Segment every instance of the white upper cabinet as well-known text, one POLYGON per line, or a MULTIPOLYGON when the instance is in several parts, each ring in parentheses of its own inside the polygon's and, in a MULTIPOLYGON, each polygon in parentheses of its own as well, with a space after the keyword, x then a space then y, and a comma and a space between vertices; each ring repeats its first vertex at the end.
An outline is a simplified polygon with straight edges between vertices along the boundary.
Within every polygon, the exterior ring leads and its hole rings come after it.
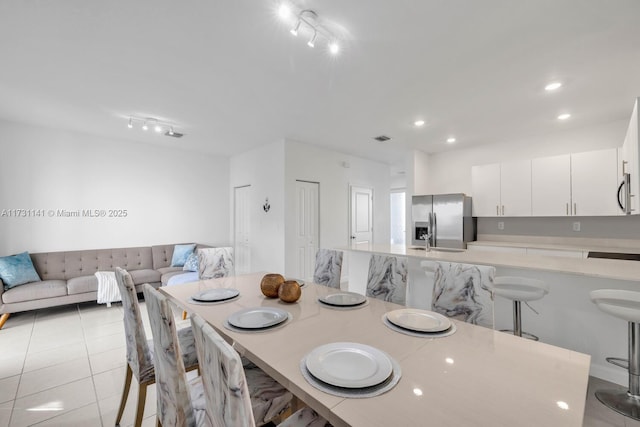
POLYGON ((561 155, 550 157, 540 158, 532 160, 531 186, 532 198, 532 216, 566 216, 571 214, 570 208, 571 204, 571 155, 561 155))
POLYGON ((528 160, 501 163, 501 215, 510 217, 523 216, 531 216, 532 212, 531 188, 531 161, 528 160))
POLYGON ((610 149, 571 154, 571 191, 572 205, 570 209, 572 215, 583 216, 610 216, 622 214, 616 200, 616 192, 618 183, 617 162, 617 149, 610 149))
POLYGON ((472 167, 473 216, 482 217, 511 216, 531 216, 531 160, 513 162, 491 164, 472 167))
POLYGON ((472 215, 478 217, 493 217, 499 215, 500 199, 500 163, 491 164, 472 167, 472 215))
MULTIPOLYGON (((640 189, 640 137, 639 132, 640 122, 640 118, 638 114, 638 100, 636 100, 629 125, 621 151, 621 157, 619 165, 619 177, 618 181, 622 181, 622 174, 625 172, 630 174, 630 198, 631 214, 640 214, 640 197, 639 193, 640 189)), ((621 192, 622 204, 625 205, 624 195, 625 189, 621 192)))

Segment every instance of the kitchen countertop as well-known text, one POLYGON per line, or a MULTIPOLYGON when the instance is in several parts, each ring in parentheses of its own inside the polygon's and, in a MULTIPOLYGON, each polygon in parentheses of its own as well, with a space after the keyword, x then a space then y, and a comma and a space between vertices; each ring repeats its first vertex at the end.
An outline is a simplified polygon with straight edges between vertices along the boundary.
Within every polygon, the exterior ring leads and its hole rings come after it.
POLYGON ((589 251, 602 252, 616 252, 640 254, 640 241, 631 239, 606 239, 584 238, 570 238, 542 236, 478 235, 478 239, 473 242, 469 242, 468 245, 508 247, 560 250, 591 252, 589 251))
MULTIPOLYGON (((362 244, 338 248, 340 250, 395 255, 427 260, 434 260, 505 267, 539 270, 600 278, 640 282, 640 262, 632 261, 590 258, 571 258, 556 256, 547 256, 477 251, 447 252, 434 249, 428 251, 400 245, 378 244, 362 244)), ((607 251, 612 251, 610 247, 607 251)), ((474 242, 480 244, 483 242, 474 242)))

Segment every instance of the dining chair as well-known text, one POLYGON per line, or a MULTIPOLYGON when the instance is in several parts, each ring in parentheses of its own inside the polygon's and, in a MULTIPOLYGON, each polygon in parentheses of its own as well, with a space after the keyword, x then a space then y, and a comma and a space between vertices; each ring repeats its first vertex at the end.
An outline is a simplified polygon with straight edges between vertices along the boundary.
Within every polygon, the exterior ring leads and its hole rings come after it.
MULTIPOLYGON (((238 353, 199 315, 193 314, 191 318, 198 354, 202 361, 202 372, 204 393, 206 402, 205 408, 214 427, 256 427, 255 411, 252 396, 249 389, 250 378, 245 377, 246 370, 238 353)), ((331 426, 328 422, 311 409, 306 407, 297 411, 277 426, 284 427, 318 427, 331 426)))
POLYGON ((324 285, 333 288, 340 288, 341 271, 342 267, 343 255, 342 251, 327 249, 319 249, 316 253, 316 258, 313 279, 313 283, 324 285))
POLYGON ((197 250, 198 264, 198 277, 200 280, 224 277, 226 277, 234 274, 233 248, 229 247, 217 247, 215 248, 202 248, 197 250))
POLYGON ((446 316, 474 324, 491 328, 494 326, 493 283, 495 275, 495 267, 469 264, 435 261, 422 261, 421 266, 433 286, 432 295, 432 310, 446 316))
MULTIPOLYGON (((134 426, 139 427, 142 422, 148 385, 155 384, 154 355, 152 349, 153 343, 147 340, 134 283, 129 273, 123 269, 116 266, 115 275, 122 300, 124 315, 124 324, 126 344, 126 357, 127 361, 125 379, 121 400, 115 422, 116 426, 120 423, 125 407, 131 386, 133 376, 138 383, 138 394, 136 414, 134 426)), ((183 350, 181 354, 187 370, 196 369, 198 364, 192 330, 190 327, 179 330, 178 335, 183 350)))
POLYGON ((194 377, 187 382, 186 371, 182 357, 172 309, 167 298, 148 284, 143 284, 143 291, 153 336, 156 391, 157 395, 157 406, 156 417, 158 425, 169 427, 177 426, 181 427, 204 426, 210 426, 204 406, 205 402, 201 376, 194 377))
POLYGON ((366 295, 369 296, 403 305, 406 305, 407 279, 407 259, 397 257, 372 254, 370 259, 367 284, 366 295))

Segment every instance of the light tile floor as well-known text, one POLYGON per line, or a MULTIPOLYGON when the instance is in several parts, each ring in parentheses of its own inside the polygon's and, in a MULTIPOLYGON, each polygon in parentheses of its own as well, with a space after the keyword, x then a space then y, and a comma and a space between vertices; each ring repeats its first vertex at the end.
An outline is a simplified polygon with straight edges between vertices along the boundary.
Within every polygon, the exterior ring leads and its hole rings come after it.
MULTIPOLYGON (((0 427, 45 426, 113 426, 120 399, 125 370, 125 351, 121 304, 115 304, 110 308, 91 303, 13 314, 0 332, 0 427)), ((591 376, 589 384, 584 427, 640 427, 640 423, 613 412, 599 403, 593 394, 595 389, 606 387, 623 388, 591 376)), ((143 426, 155 427, 155 385, 148 389, 143 426)), ((121 425, 131 426, 134 418, 136 392, 135 387, 130 394, 121 425)), ((151 337, 145 306, 141 303, 147 336, 151 337)), ((180 317, 181 311, 175 310, 176 318, 180 317)))

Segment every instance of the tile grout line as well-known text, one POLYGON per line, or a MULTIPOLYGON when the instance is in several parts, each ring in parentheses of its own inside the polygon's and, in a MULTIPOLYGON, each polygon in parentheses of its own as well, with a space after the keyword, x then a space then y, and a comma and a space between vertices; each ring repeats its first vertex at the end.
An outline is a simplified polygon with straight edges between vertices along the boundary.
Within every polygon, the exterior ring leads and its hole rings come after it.
POLYGON ((10 413, 8 425, 11 426, 13 419, 18 392, 20 388, 20 385, 22 381, 22 377, 24 373, 24 369, 28 352, 31 345, 31 341, 33 337, 33 332, 35 328, 35 324, 37 319, 37 314, 36 312, 31 323, 31 329, 28 342, 27 348, 25 351, 19 376, 18 383, 14 396, 13 403, 11 409, 11 413, 10 413))

